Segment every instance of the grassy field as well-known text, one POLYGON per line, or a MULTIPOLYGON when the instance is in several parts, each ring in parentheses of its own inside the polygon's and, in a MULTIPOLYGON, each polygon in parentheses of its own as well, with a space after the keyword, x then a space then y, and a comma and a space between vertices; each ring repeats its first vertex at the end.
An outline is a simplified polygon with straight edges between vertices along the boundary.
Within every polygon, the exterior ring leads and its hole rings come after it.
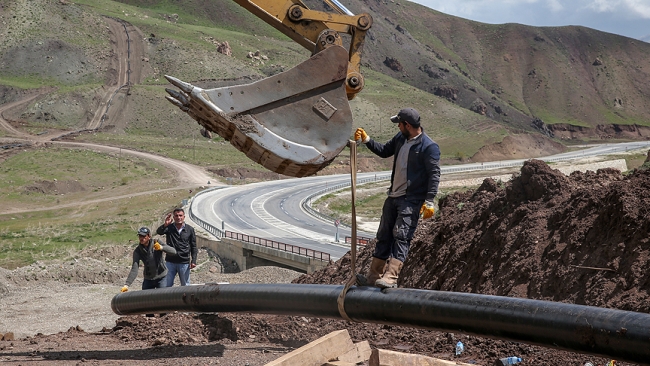
POLYGON ((0 267, 11 269, 44 260, 71 258, 82 249, 92 247, 122 246, 137 241, 136 230, 142 226, 148 226, 154 230, 162 221, 161 215, 179 204, 186 190, 157 193, 102 202, 76 205, 68 208, 0 215, 0 267))
POLYGON ((244 167, 255 170, 266 171, 264 167, 252 161, 226 141, 219 137, 209 140, 202 137, 197 128, 189 135, 182 135, 177 137, 155 136, 148 136, 144 139, 142 135, 97 134, 83 139, 86 141, 144 151, 201 166, 213 168, 230 167, 244 167))
POLYGON ((188 197, 188 191, 158 191, 174 186, 174 178, 167 168, 153 162, 124 155, 109 155, 86 150, 50 148, 23 151, 10 157, 0 165, 0 171, 3 177, 0 183, 0 194, 3 198, 7 213, 0 215, 0 266, 9 269, 52 258, 66 258, 83 247, 122 245, 135 238, 135 230, 142 225, 154 226, 160 224, 162 215, 188 197), (155 191, 150 194, 137 195, 137 192, 155 191))
POLYGON ((162 223, 161 214, 180 204, 183 191, 172 191, 120 199, 54 210, 0 215, 0 267, 11 269, 24 266, 39 261, 74 257, 75 253, 87 247, 108 247, 126 244, 137 240, 136 231, 141 226, 148 226, 154 230, 162 223))
POLYGON ((7 159, 0 167, 4 178, 0 183, 0 190, 4 198, 4 203, 12 207, 44 207, 57 205, 80 199, 96 199, 123 195, 144 190, 152 190, 170 187, 172 183, 171 174, 165 167, 153 162, 124 154, 107 154, 81 149, 70 149, 54 147, 23 151, 7 159))

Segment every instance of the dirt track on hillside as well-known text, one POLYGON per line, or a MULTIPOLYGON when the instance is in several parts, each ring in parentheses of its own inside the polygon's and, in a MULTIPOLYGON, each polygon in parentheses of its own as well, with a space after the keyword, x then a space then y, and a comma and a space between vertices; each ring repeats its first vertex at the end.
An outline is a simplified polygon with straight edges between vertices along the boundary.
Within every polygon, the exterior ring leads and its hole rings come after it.
MULTIPOLYGON (((121 112, 126 106, 128 98, 112 98, 118 90, 126 95, 130 85, 139 83, 142 79, 145 63, 143 37, 140 30, 126 22, 110 18, 105 18, 109 26, 113 48, 113 56, 111 60, 112 76, 105 87, 106 91, 93 118, 84 128, 92 130, 102 126, 102 121, 109 121, 115 127, 125 127, 126 122, 120 118, 121 112), (110 107, 105 109, 110 100, 110 107)), ((56 141, 61 137, 69 134, 74 131, 53 131, 40 135, 34 135, 20 130, 13 126, 11 122, 3 118, 3 112, 23 105, 48 93, 50 89, 43 89, 36 93, 27 95, 19 100, 0 106, 0 127, 8 133, 9 137, 2 140, 41 145, 46 143, 73 148, 84 148, 113 153, 120 152, 156 161, 172 169, 179 180, 179 184, 166 190, 193 188, 207 186, 209 182, 218 184, 206 170, 200 167, 173 159, 149 153, 89 143, 62 141, 56 141)), ((49 210, 103 201, 148 194, 162 190, 139 192, 128 195, 45 207, 40 210, 49 210)), ((39 210, 9 207, 5 212, 10 213, 26 212, 39 210)), ((0 152, 5 156, 13 151, 9 149, 0 152)))
MULTIPOLYGON (((92 118, 82 129, 93 130, 109 124, 115 127, 125 128, 126 122, 120 117, 128 102, 127 96, 130 86, 141 82, 146 68, 144 45, 142 41, 143 35, 139 29, 124 21, 106 17, 105 20, 110 30, 111 42, 113 46, 112 53, 108 67, 109 69, 107 81, 104 87, 104 92, 92 118), (120 92, 124 97, 116 97, 120 92)), ((0 106, 0 127, 6 131, 9 137, 39 143, 54 140, 73 131, 67 131, 53 130, 41 135, 33 135, 18 129, 9 121, 3 117, 3 113, 11 109, 19 107, 51 92, 51 88, 44 88, 27 95, 16 101, 0 106)))
POLYGON ((112 58, 112 67, 115 71, 109 83, 105 86, 106 91, 92 119, 85 128, 92 130, 109 125, 125 128, 125 121, 119 117, 128 102, 128 98, 115 98, 117 92, 128 94, 131 85, 142 82, 145 54, 142 34, 139 29, 124 21, 111 18, 105 18, 109 26, 115 57, 112 58))

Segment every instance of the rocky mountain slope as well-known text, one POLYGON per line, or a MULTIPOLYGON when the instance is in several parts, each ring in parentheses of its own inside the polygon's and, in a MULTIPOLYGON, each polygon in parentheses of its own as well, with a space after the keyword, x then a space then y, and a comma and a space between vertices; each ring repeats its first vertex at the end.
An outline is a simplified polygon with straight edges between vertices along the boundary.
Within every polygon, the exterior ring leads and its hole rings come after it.
MULTIPOLYGON (((373 24, 366 41, 363 62, 364 66, 480 114, 511 129, 529 129, 543 126, 530 124, 536 117, 551 126, 551 131, 569 129, 576 134, 583 128, 600 131, 611 125, 649 126, 650 110, 642 103, 650 94, 650 44, 640 41, 583 27, 534 27, 517 24, 489 25, 447 15, 408 1, 369 1, 349 0, 342 3, 354 13, 369 13, 373 18, 373 24)), ((207 17, 214 26, 238 27, 255 32, 260 31, 259 20, 253 19, 244 24, 236 23, 242 17, 233 17, 232 4, 230 0, 198 1, 179 4, 179 8, 192 16, 207 17)), ((317 9, 324 9, 320 1, 308 1, 308 6, 317 9)), ((609 137, 606 132, 598 133, 582 132, 596 138, 609 137)), ((147 1, 123 0, 133 5, 148 6, 147 1)))
MULTIPOLYGON (((385 119, 407 103, 422 111, 425 129, 434 133, 444 152, 450 156, 471 157, 482 147, 500 142, 505 137, 531 133, 560 140, 587 139, 636 139, 649 137, 650 106, 643 102, 650 96, 650 43, 579 27, 532 27, 514 24, 488 25, 451 16, 408 2, 350 0, 342 3, 355 13, 368 12, 375 21, 367 37, 362 61, 367 87, 351 104, 356 124, 365 125, 375 138, 386 138, 395 133, 385 119)), ((171 134, 183 131, 175 121, 198 128, 195 123, 164 100, 165 74, 170 74, 204 87, 249 82, 287 69, 305 59, 310 53, 230 0, 161 2, 138 0, 78 2, 37 0, 32 2, 7 1, 0 4, 0 102, 7 103, 48 86, 45 97, 4 113, 5 118, 33 128, 72 128, 83 124, 101 104, 102 86, 115 79, 118 67, 115 37, 107 25, 107 16, 137 27, 132 42, 142 42, 146 55, 131 61, 141 74, 141 84, 133 84, 126 95, 118 94, 117 98, 129 98, 128 106, 112 121, 103 126, 107 131, 152 134, 171 134), (219 53, 217 48, 229 42, 230 55, 219 53), (248 58, 248 54, 257 50, 267 58, 248 58)), ((310 1, 311 8, 322 8, 321 4, 310 1)))

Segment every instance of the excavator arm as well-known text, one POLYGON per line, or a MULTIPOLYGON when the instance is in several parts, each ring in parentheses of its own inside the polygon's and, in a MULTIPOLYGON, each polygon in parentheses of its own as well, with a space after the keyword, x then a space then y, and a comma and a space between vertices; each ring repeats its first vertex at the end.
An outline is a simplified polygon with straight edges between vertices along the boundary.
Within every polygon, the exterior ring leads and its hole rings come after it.
POLYGON ((329 7, 334 9, 339 13, 330 13, 308 9, 300 0, 279 1, 275 0, 234 0, 238 4, 283 33, 308 50, 315 54, 328 47, 335 45, 342 46, 341 33, 349 34, 351 39, 348 51, 348 71, 346 79, 346 90, 349 100, 353 99, 357 93, 363 89, 363 77, 360 72, 360 62, 366 33, 372 25, 372 17, 368 14, 354 15, 336 0, 324 0, 329 7))
POLYGON ((352 118, 349 102, 363 89, 364 83, 359 66, 366 32, 371 28, 372 20, 369 14, 354 15, 335 0, 324 0, 336 13, 309 10, 300 0, 233 0, 313 53, 311 58, 289 70, 249 84, 211 89, 203 89, 170 76, 165 77, 181 91, 168 89, 168 100, 187 113, 207 130, 217 133, 250 158, 270 170, 287 176, 300 177, 314 174, 329 164, 346 146, 351 132, 352 118), (341 36, 343 33, 351 35, 349 49, 345 50, 341 36))

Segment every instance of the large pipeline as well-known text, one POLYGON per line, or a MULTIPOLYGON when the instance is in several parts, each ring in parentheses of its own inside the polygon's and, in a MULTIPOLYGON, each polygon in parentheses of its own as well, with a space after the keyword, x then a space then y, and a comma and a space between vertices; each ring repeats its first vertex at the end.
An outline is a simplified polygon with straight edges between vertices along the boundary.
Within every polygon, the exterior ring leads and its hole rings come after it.
MULTIPOLYGON (((352 287, 345 296, 344 311, 353 321, 397 325, 462 333, 521 342, 650 365, 650 314, 554 302, 475 294, 397 288, 382 290, 372 287, 352 287)), ((110 304, 117 315, 139 314, 176 311, 205 313, 224 312, 243 312, 343 319, 337 307, 337 299, 344 287, 336 285, 267 284, 229 284, 225 285, 210 284, 195 286, 177 287, 129 292, 116 295, 110 304)))

